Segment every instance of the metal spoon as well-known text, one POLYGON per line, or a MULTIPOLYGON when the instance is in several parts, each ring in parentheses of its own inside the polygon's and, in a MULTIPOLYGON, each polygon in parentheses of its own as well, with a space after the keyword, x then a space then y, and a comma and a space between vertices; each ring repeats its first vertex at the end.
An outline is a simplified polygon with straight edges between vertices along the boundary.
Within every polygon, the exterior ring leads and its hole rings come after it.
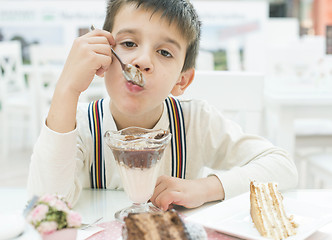
POLYGON ((82 224, 80 228, 80 230, 84 230, 91 227, 92 226, 96 225, 99 221, 103 219, 103 217, 101 217, 97 219, 96 220, 89 224, 82 224))
MULTIPOLYGON (((130 64, 124 64, 120 58, 113 49, 111 46, 111 50, 113 54, 117 59, 119 62, 121 66, 123 71, 122 72, 126 80, 136 85, 143 87, 145 84, 145 79, 141 71, 137 68, 130 64)), ((94 25, 91 25, 91 30, 95 30, 95 29, 94 25)))

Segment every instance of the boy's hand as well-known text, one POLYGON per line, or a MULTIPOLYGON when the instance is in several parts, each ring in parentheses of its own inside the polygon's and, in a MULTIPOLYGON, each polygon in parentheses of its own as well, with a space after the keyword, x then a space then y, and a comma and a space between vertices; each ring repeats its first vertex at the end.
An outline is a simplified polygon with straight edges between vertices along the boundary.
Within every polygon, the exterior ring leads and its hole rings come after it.
POLYGON ((172 207, 173 204, 183 206, 187 208, 194 208, 200 206, 206 202, 224 199, 224 191, 222 185, 219 180, 216 176, 212 176, 205 178, 193 180, 186 180, 178 178, 166 176, 160 176, 157 181, 153 196, 150 199, 153 204, 158 207, 165 211, 172 207))
POLYGON ((110 32, 98 29, 90 32, 76 39, 75 40, 65 64, 64 69, 59 80, 59 84, 64 88, 74 93, 79 94, 87 89, 95 75, 102 76, 104 75, 112 61, 111 45, 115 45, 114 39, 110 32))

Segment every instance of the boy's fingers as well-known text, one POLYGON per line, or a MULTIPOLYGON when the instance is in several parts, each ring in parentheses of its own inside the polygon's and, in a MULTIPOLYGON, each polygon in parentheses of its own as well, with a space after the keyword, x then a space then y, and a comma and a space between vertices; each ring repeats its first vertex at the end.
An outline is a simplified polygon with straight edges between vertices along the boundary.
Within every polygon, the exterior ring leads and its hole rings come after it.
POLYGON ((100 55, 101 60, 101 64, 100 68, 101 68, 105 71, 108 69, 112 61, 111 57, 103 55, 100 55))
POLYGON ((164 185, 159 184, 159 185, 155 187, 154 192, 151 198, 150 199, 152 203, 154 203, 157 196, 159 196, 160 193, 166 190, 167 187, 164 185))
POLYGON ((167 179, 167 177, 163 175, 163 176, 158 177, 154 191, 154 192, 151 198, 150 199, 153 204, 155 200, 155 199, 159 194, 167 189, 167 184, 165 180, 167 179))
POLYGON ((109 42, 107 38, 104 36, 92 36, 94 37, 90 37, 86 39, 89 44, 104 44, 109 46, 109 42))
POLYGON ((164 211, 168 210, 169 206, 173 204, 179 204, 177 203, 181 202, 181 193, 173 191, 164 191, 157 197, 155 202, 157 206, 163 210, 164 211))
POLYGON ((112 55, 111 49, 109 45, 107 44, 95 44, 93 47, 94 51, 98 54, 99 54, 105 55, 111 57, 112 55))
POLYGON ((108 69, 112 61, 111 57, 103 55, 99 55, 98 58, 99 58, 99 62, 102 64, 98 66, 97 65, 96 72, 95 74, 98 76, 103 77, 104 74, 108 69))
POLYGON ((96 71, 96 75, 100 77, 104 77, 105 70, 102 68, 101 68, 96 71))
POLYGON ((109 44, 111 45, 115 45, 115 41, 111 33, 107 31, 99 29, 96 29, 92 31, 87 33, 85 36, 102 36, 106 37, 106 40, 107 38, 109 44))

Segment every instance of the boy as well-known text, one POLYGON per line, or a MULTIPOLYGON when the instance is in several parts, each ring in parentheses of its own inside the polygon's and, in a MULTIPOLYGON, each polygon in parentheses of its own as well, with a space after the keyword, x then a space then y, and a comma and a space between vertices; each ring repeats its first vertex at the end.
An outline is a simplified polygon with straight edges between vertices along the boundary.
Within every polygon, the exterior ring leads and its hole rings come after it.
POLYGON ((96 144, 94 137, 103 135, 108 130, 118 130, 131 126, 159 129, 169 129, 172 125, 170 104, 179 105, 177 109, 183 116, 183 128, 186 138, 178 150, 187 154, 179 158, 173 157, 171 145, 166 148, 159 177, 151 200, 153 204, 165 210, 175 204, 190 208, 199 206, 206 202, 229 198, 248 190, 250 180, 278 182, 281 189, 295 187, 297 182, 297 172, 295 166, 286 153, 260 137, 244 134, 238 125, 226 119, 219 113, 204 102, 195 100, 178 102, 167 98, 170 93, 175 96, 181 95, 194 79, 194 66, 199 44, 200 24, 193 6, 186 0, 110 0, 104 25, 104 30, 95 30, 75 40, 55 90, 48 116, 35 147, 31 163, 28 184, 29 194, 40 194, 47 192, 55 192, 65 195, 73 204, 77 201, 82 188, 92 187, 114 189, 122 188, 112 152, 108 147, 96 144), (77 106, 79 95, 88 88, 95 74, 104 76, 106 88, 110 97, 96 102, 88 108, 85 104, 77 106), (129 63, 141 70, 146 80, 144 88, 128 83, 124 78, 118 61, 111 55, 110 44, 125 63, 129 63), (103 131, 93 133, 94 126, 91 119, 102 119, 98 125, 103 131), (202 176, 202 170, 204 166, 214 169, 202 176), (94 172, 99 166, 101 171, 94 172))

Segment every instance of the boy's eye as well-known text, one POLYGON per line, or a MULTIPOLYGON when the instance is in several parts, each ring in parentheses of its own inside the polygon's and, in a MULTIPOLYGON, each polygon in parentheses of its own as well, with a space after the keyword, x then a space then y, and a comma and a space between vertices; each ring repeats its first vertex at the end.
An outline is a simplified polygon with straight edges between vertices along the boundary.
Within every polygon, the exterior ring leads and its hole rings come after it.
POLYGON ((131 48, 132 47, 136 47, 137 45, 133 42, 126 41, 128 42, 121 43, 125 46, 131 48))
POLYGON ((162 55, 163 56, 168 57, 166 58, 171 58, 172 56, 168 51, 164 50, 158 50, 158 53, 162 55))

